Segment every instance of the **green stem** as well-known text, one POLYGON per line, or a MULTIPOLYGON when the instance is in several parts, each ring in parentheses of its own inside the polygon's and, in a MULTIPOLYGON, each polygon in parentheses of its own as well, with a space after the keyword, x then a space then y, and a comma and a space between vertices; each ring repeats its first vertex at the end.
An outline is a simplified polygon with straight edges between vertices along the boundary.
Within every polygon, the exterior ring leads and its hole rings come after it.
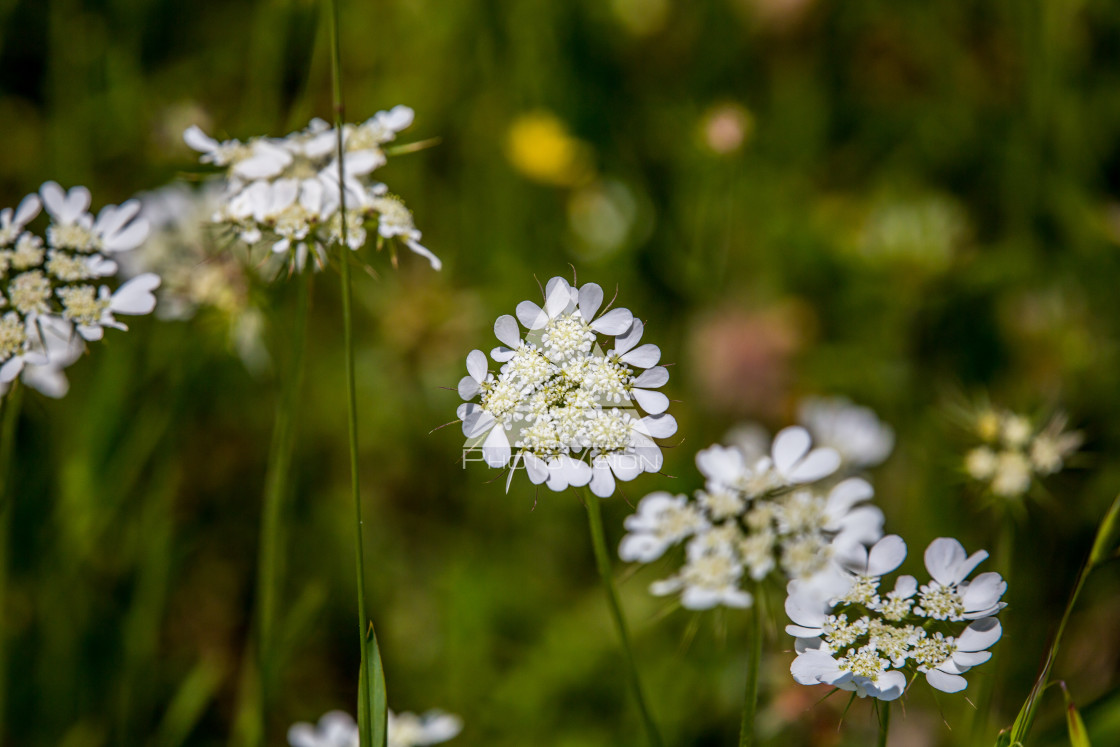
POLYGON ((758 687, 762 649, 762 624, 761 601, 756 587, 755 599, 751 607, 750 629, 748 635, 748 665, 746 689, 739 743, 740 747, 746 747, 755 743, 755 728, 758 698, 758 687))
POLYGON ((383 699, 378 700, 381 705, 376 709, 369 708, 368 703, 374 700, 381 683, 374 684, 373 680, 380 675, 380 663, 368 661, 367 650, 371 639, 376 640, 375 631, 366 606, 363 525, 358 466, 358 435, 353 333, 351 275, 347 226, 343 124, 345 113, 341 73, 340 17, 339 0, 330 0, 331 22, 332 76, 340 201, 339 206, 340 227, 339 258, 347 387, 349 455, 352 495, 355 513, 357 594, 361 661, 360 667, 361 681, 359 688, 359 734, 360 744, 381 747, 385 744, 385 716, 383 699))
POLYGON ((284 517, 295 440, 298 406, 303 379, 310 277, 296 277, 296 306, 289 334, 284 339, 290 355, 282 375, 281 388, 266 474, 259 545, 257 589, 257 621, 256 662, 253 672, 256 682, 255 692, 246 693, 255 710, 250 745, 267 745, 267 712, 273 691, 272 685, 276 675, 276 630, 279 624, 279 602, 284 576, 283 550, 286 537, 284 517))
POLYGON ((630 686, 637 703, 651 747, 661 747, 663 742, 646 703, 626 622, 622 610, 614 582, 609 552, 605 540, 600 500, 586 491, 581 491, 581 496, 587 509, 591 537, 597 566, 606 594, 609 606, 621 643, 627 667, 630 686))
POLYGON ((888 737, 890 722, 890 703, 886 701, 878 701, 877 705, 879 713, 879 730, 877 742, 877 747, 886 747, 888 741, 888 737))
MULTIPOLYGON (((12 509, 9 493, 11 489, 10 467, 15 445, 16 432, 22 396, 22 387, 18 379, 12 382, 10 390, 4 398, 0 400, 0 457, 0 611, 5 606, 7 595, 9 542, 11 529, 12 509)), ((7 633, 2 615, 0 615, 0 743, 4 743, 7 687, 7 633)))

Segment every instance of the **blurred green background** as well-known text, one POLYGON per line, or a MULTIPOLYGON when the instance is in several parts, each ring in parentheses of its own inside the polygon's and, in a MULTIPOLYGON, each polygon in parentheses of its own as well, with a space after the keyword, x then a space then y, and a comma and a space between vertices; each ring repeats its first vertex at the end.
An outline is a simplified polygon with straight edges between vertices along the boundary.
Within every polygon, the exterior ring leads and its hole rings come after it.
MULTIPOLYGON (((971 442, 953 414, 980 398, 1041 416, 1060 406, 1089 439, 1077 467, 1054 477, 1017 529, 1002 640, 965 695, 994 684, 997 710, 981 743, 1010 721, 1026 693, 1099 517, 1120 486, 1120 360, 1120 5, 1106 0, 897 2, 882 0, 456 0, 343 1, 344 84, 351 121, 403 102, 418 112, 408 139, 440 138, 438 146, 394 159, 379 175, 406 199, 444 271, 405 255, 397 272, 367 248, 379 276, 356 278, 361 461, 371 598, 395 710, 447 709, 467 722, 457 746, 596 746, 642 744, 577 499, 515 481, 510 493, 480 464, 461 470, 459 428, 432 429, 453 419, 466 352, 495 345, 490 325, 555 273, 619 289, 619 302, 647 320, 646 337, 676 363, 668 390, 681 428, 662 475, 644 475, 603 507, 612 544, 631 505, 655 488, 687 493, 701 485, 691 458, 744 418, 780 428, 806 393, 840 393, 873 407, 898 431, 898 449, 874 477, 889 529, 909 540, 911 572, 934 536, 957 535, 969 550, 993 546, 1000 529, 965 484, 959 462, 971 442)), ((226 345, 224 324, 202 313, 193 323, 140 319, 69 370, 73 390, 61 402, 26 393, 16 449, 8 576, 0 618, 6 645, 3 744, 76 746, 228 744, 251 624, 262 486, 295 287, 284 280, 258 293, 274 368, 250 373, 226 345)), ((0 0, 0 205, 12 205, 46 179, 91 187, 96 207, 200 170, 178 135, 191 122, 228 137, 286 133, 331 112, 324 8, 308 0, 0 0)), ((289 501, 281 681, 270 711, 270 744, 281 745, 288 725, 337 707, 354 712, 357 659, 340 317, 334 272, 314 278, 307 372, 289 501)), ((668 574, 667 565, 624 574, 622 589, 654 711, 671 745, 734 744, 745 675, 745 614, 685 612, 647 594, 647 583, 668 574)), ((1120 743, 1120 574, 1111 566, 1090 579, 1054 674, 1068 682, 1098 744, 1120 743)), ((869 707, 797 686, 788 675, 790 639, 774 628, 763 672, 763 727, 771 744, 865 744, 875 726, 869 707)), ((895 745, 966 744, 972 718, 964 697, 939 697, 919 682, 893 724, 895 745)), ((1063 743, 1061 698, 1051 694, 1035 731, 1037 744, 1063 743)))

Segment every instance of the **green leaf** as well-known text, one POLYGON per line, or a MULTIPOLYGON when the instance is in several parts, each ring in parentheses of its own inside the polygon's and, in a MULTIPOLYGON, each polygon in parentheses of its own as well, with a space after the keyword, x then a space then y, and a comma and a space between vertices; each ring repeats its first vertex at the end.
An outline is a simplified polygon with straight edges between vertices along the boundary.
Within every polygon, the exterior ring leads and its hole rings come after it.
POLYGON ((225 673, 223 667, 215 661, 203 659, 194 668, 183 682, 170 704, 160 725, 155 743, 165 747, 177 747, 185 743, 204 713, 222 683, 225 673))
POLYGON ((362 735, 371 735, 368 742, 363 740, 361 744, 371 744, 383 747, 387 746, 387 699, 384 674, 377 637, 371 621, 367 630, 365 645, 360 675, 358 711, 359 715, 359 727, 362 735))
POLYGON ((1107 561, 1113 557, 1120 541, 1120 494, 1111 505, 1105 517, 1099 526, 1090 555, 1089 562, 1090 568, 1095 567, 1107 561))
POLYGON ((1066 717, 1071 747, 1091 747, 1086 728, 1080 713, 1076 707, 1064 682, 1060 682, 1066 706, 1066 717))

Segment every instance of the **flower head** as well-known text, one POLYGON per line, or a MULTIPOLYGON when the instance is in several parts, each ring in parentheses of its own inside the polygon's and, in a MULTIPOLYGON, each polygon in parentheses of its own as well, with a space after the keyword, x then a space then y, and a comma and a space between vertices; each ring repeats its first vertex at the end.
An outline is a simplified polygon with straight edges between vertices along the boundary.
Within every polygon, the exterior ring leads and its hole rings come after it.
POLYGON ((84 186, 65 191, 56 182, 46 182, 38 195, 28 195, 16 210, 0 210, 0 390, 22 375, 24 381, 52 397, 64 396, 68 386, 61 369, 73 363, 85 348, 82 342, 102 339, 105 327, 128 329, 116 316, 149 314, 156 304, 152 292, 161 282, 153 273, 142 274, 112 289, 109 283, 118 273, 118 263, 110 257, 139 246, 149 233, 148 221, 138 215, 141 206, 136 200, 104 207, 95 217, 88 211, 92 196, 84 186), (50 220, 43 236, 26 229, 44 206, 50 220))
POLYGON ((185 143, 201 154, 200 161, 225 169, 225 185, 210 220, 231 229, 242 242, 253 245, 266 241, 275 253, 284 257, 291 269, 302 270, 310 257, 318 267, 325 262, 327 247, 344 243, 354 251, 365 245, 371 226, 382 240, 396 238, 411 251, 426 258, 435 270, 441 268, 440 260, 420 243, 421 235, 400 198, 388 196, 386 185, 372 180, 370 174, 388 161, 383 146, 395 140, 398 133, 412 124, 414 111, 402 105, 390 110, 379 112, 364 123, 342 127, 342 141, 344 181, 339 180, 338 131, 320 119, 315 119, 304 129, 281 138, 255 137, 246 142, 234 140, 219 142, 194 125, 183 133, 185 143), (344 201, 346 206, 345 218, 340 211, 344 201))
POLYGON ((1001 637, 1001 626, 994 616, 1006 605, 999 601, 1007 587, 998 573, 984 573, 969 582, 968 575, 988 556, 983 550, 968 557, 957 539, 936 538, 925 551, 925 562, 932 579, 921 587, 913 576, 899 575, 891 592, 882 592, 882 577, 898 568, 906 556, 906 545, 899 536, 889 534, 870 548, 847 547, 837 552, 836 567, 809 583, 790 581, 785 607, 792 624, 785 631, 795 638, 798 655, 790 668, 795 680, 802 684, 827 684, 884 700, 898 699, 911 676, 922 672, 931 686, 945 692, 958 692, 968 685, 962 674, 991 657, 987 650, 1001 637))
POLYGON ((880 464, 890 455, 894 445, 894 433, 890 427, 882 423, 871 409, 855 405, 843 398, 818 398, 812 397, 802 401, 799 407, 799 422, 806 427, 819 445, 833 449, 840 454, 843 464, 850 469, 862 469, 880 464))
MULTIPOLYGON (((423 747, 447 741, 457 736, 462 729, 462 722, 458 717, 436 710, 429 711, 420 716, 407 712, 395 715, 390 709, 387 715, 387 747, 423 747)), ((317 724, 303 722, 293 725, 288 732, 288 740, 290 747, 359 747, 359 729, 351 715, 341 711, 331 711, 324 715, 317 724)))
POLYGON ((546 284, 544 306, 526 300, 517 306, 517 317, 506 315, 495 321, 495 335, 502 344, 489 355, 501 368, 491 373, 486 355, 477 349, 467 356, 467 376, 460 381, 457 391, 466 402, 457 409, 467 440, 466 457, 478 453, 490 467, 515 469, 523 465, 530 480, 556 491, 587 484, 598 497, 612 496, 618 480, 629 481, 643 472, 660 470, 663 458, 655 439, 675 434, 677 422, 667 412, 669 399, 655 389, 668 382, 668 370, 658 364, 661 350, 653 344, 638 345, 645 326, 626 309, 617 308, 600 313, 604 291, 593 282, 576 289, 557 276, 546 284), (522 336, 520 325, 528 331, 522 336))
POLYGON ((694 499, 655 492, 640 501, 637 512, 626 520, 627 533, 618 549, 622 560, 647 563, 658 559, 674 544, 686 543, 686 562, 676 574, 654 583, 650 591, 656 595, 680 594, 683 607, 700 610, 719 605, 745 608, 753 599, 743 586, 761 580, 777 570, 786 579, 806 579, 827 570, 837 542, 845 546, 877 540, 882 534, 883 512, 867 503, 875 494, 869 482, 859 477, 825 485, 821 483, 841 464, 836 450, 814 447, 805 428, 793 427, 781 431, 767 449, 752 449, 750 454, 737 447, 714 445, 696 454, 697 467, 706 478, 705 488, 695 492, 694 499))
POLYGON ((964 461, 964 472, 973 480, 982 484, 987 492, 998 498, 1010 500, 1019 499, 1026 495, 1036 478, 1046 477, 1060 471, 1069 457, 1079 448, 1083 440, 1083 433, 1066 430, 1067 420, 1064 414, 1057 413, 1041 429, 1027 416, 1010 412, 985 409, 975 416, 974 431, 985 442, 967 452, 964 461))

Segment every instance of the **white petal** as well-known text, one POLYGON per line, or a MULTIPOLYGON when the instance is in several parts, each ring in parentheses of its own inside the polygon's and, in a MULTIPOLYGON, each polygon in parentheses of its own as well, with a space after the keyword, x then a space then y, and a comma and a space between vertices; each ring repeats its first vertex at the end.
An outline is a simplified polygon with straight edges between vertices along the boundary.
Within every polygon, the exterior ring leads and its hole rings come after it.
POLYGON ((905 690, 907 681, 905 674, 896 670, 892 670, 880 674, 875 685, 877 692, 876 697, 881 700, 886 701, 892 701, 900 697, 905 690))
POLYGON ((998 620, 994 618, 985 618, 972 622, 957 639, 957 650, 967 652, 975 652, 988 649, 1002 637, 1002 628, 998 620))
POLYGON ((41 208, 41 201, 37 194, 32 193, 26 196, 20 203, 15 213, 13 224, 23 226, 37 216, 41 208))
POLYGON ((510 349, 506 347, 499 346, 492 349, 490 355, 493 360, 499 363, 504 363, 509 361, 516 355, 516 351, 510 349))
POLYGON ((583 461, 565 455, 560 458, 567 482, 572 486, 581 487, 585 486, 591 481, 592 473, 590 465, 583 461))
POLYGON ((622 362, 635 367, 642 368, 649 368, 657 365, 660 359, 661 352, 658 346, 653 344, 644 344, 620 357, 622 362))
POLYGON ((962 594, 962 601, 966 611, 985 610, 997 604, 1007 588, 1007 584, 1003 580, 999 573, 993 572, 987 572, 979 575, 971 582, 962 594))
POLYGON ((827 617, 826 607, 818 600, 800 595, 791 595, 786 598, 785 609, 787 616, 795 623, 806 628, 814 628, 818 631, 813 635, 819 635, 821 626, 827 617))
POLYGON ((924 554, 925 566, 934 580, 945 586, 956 583, 964 577, 957 575, 957 568, 966 558, 966 554, 962 544, 955 539, 942 537, 934 540, 927 548, 924 554))
POLYGON ((638 405, 646 412, 652 415, 657 415, 665 412, 670 404, 669 398, 660 392, 635 388, 631 393, 638 405))
POLYGON ((625 481, 631 481, 645 471, 641 459, 639 455, 621 454, 615 454, 607 457, 607 461, 618 480, 625 481))
POLYGON ((615 490, 615 481, 609 465, 603 457, 596 460, 592 467, 592 476, 589 483, 590 489, 593 494, 601 498, 606 498, 612 496, 615 490))
POLYGON ((899 535, 888 535, 877 542, 868 553, 867 575, 874 576, 881 576, 891 572, 900 566, 905 559, 907 551, 905 543, 899 535))
POLYGON ((46 396, 59 400, 67 394, 70 384, 61 369, 51 365, 45 366, 34 366, 26 367, 23 373, 22 381, 46 396))
POLYGON ((404 243, 411 251, 421 256, 427 258, 432 269, 438 271, 442 269, 442 262, 435 254, 413 239, 405 239, 404 243))
POLYGON ((554 319, 565 311, 571 303, 572 297, 572 291, 570 286, 563 277, 554 277, 547 283, 546 291, 545 311, 549 319, 554 319))
POLYGON ((548 479, 549 473, 547 464, 542 460, 534 455, 527 452, 524 455, 524 462, 529 479, 533 484, 538 485, 544 482, 548 479))
POLYGON ((620 308, 609 310, 607 313, 590 323, 591 328, 599 333, 607 335, 621 335, 629 329, 633 322, 633 315, 629 310, 620 308))
POLYGON ((190 148, 201 153, 209 153, 217 149, 220 145, 218 141, 207 135, 196 125, 192 125, 183 132, 183 140, 190 148))
POLYGON ((112 312, 130 315, 137 315, 148 314, 155 308, 156 298, 152 292, 160 285, 160 277, 152 273, 144 273, 133 278, 122 285, 112 296, 109 308, 112 312))
POLYGON ((21 372, 24 367, 25 362, 23 357, 13 357, 0 366, 0 383, 7 384, 14 380, 21 372))
POLYGON ((385 156, 377 150, 358 150, 346 153, 344 165, 345 171, 348 175, 363 176, 368 174, 387 163, 385 156))
POLYGON ((491 430, 482 447, 483 458, 490 467, 497 468, 505 467, 509 463, 511 456, 511 448, 504 427, 498 426, 491 430))
POLYGON ((510 315, 502 315, 496 321, 494 327, 494 333, 497 339, 509 348, 514 349, 518 348, 520 341, 520 329, 516 319, 510 315))
POLYGON ((464 376, 460 381, 458 385, 458 392, 461 399, 468 400, 473 399, 481 390, 479 383, 473 376, 464 376))
POLYGON ((531 301, 523 301, 516 307, 516 316, 521 325, 530 330, 542 329, 547 325, 549 318, 547 314, 536 304, 531 301))
POLYGON ((598 284, 592 283, 587 283, 580 288, 578 293, 579 299, 579 308, 582 318, 586 321, 592 320, 601 305, 603 298, 603 293, 602 289, 598 284))
POLYGON ((644 329, 644 323, 639 319, 634 318, 630 327, 624 334, 616 337, 614 350, 617 355, 623 355, 634 348, 641 339, 644 329))
POLYGON ((105 237, 103 241, 104 249, 109 252, 129 251, 136 248, 146 240, 149 234, 150 228, 149 222, 144 218, 139 218, 123 230, 105 237))
POLYGON ((745 467, 742 453, 737 449, 720 445, 714 445, 697 453, 695 460, 698 468, 703 475, 710 480, 726 485, 734 484, 744 473, 745 467))
POLYGON ((664 366, 655 366, 644 371, 632 382, 634 387, 638 388, 653 389, 664 385, 669 379, 669 372, 664 366))
POLYGON ((643 431, 652 438, 666 438, 671 436, 677 432, 677 423, 673 415, 667 414, 650 415, 641 419, 640 424, 643 431))
POLYGON ((466 361, 466 367, 469 375, 477 382, 481 384, 487 378, 487 359, 485 354, 480 350, 474 349, 468 355, 466 361))
POLYGON ((848 512, 856 503, 873 498, 875 492, 869 482, 861 478, 849 478, 839 483, 830 491, 827 501, 826 512, 832 516, 840 516, 848 512))
POLYGON ((621 540, 618 551, 620 559, 627 562, 649 563, 663 555, 668 546, 666 542, 652 534, 642 533, 644 534, 628 534, 621 540))
POLYGON ((932 688, 948 693, 957 693, 967 688, 967 681, 962 677, 958 675, 948 674, 933 668, 925 674, 927 681, 932 688))
POLYGON ((841 458, 838 452, 830 448, 819 448, 812 451, 785 475, 790 482, 799 484, 817 481, 834 473, 840 466, 841 458))
POLYGON ((799 426, 792 426, 784 429, 776 435, 771 448, 771 452, 774 463, 779 472, 784 475, 788 473, 793 466, 808 453, 811 442, 809 434, 805 429, 799 426))

